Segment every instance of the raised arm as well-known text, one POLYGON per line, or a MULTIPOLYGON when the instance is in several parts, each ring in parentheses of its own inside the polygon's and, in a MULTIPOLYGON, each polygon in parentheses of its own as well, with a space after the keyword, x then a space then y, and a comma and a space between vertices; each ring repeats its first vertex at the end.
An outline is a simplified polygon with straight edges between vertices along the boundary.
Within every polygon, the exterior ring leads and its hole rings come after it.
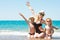
POLYGON ((29 24, 28 20, 25 18, 23 14, 19 13, 20 16, 24 18, 27 23, 29 24))
POLYGON ((34 16, 35 14, 35 13, 32 7, 31 7, 29 2, 26 3, 28 4, 26 4, 31 11, 34 16))

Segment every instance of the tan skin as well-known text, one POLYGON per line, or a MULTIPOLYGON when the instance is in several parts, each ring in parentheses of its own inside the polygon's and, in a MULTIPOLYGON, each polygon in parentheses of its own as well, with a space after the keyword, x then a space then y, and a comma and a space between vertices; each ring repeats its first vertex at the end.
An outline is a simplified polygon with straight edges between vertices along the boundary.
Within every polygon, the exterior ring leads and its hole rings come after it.
POLYGON ((34 21, 34 19, 33 18, 29 19, 32 21, 30 23, 30 33, 33 33, 31 34, 35 33, 34 29, 35 30, 32 23, 31 25, 31 23, 35 22, 34 21))
POLYGON ((51 39, 53 33, 50 31, 53 31, 52 22, 53 21, 49 18, 47 18, 45 22, 46 22, 46 26, 50 27, 47 29, 45 28, 46 33, 46 37, 45 38, 47 39, 51 39), (50 38, 48 38, 48 37, 49 37, 50 38))

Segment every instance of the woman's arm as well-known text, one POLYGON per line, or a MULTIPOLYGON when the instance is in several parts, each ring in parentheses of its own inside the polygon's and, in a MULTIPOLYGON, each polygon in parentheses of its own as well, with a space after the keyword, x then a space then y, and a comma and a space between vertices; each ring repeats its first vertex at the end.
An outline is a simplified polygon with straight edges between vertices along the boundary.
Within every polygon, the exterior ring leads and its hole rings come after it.
POLYGON ((35 13, 32 7, 31 7, 29 2, 26 3, 28 4, 26 4, 31 11, 34 16, 35 14, 35 13))
POLYGON ((42 27, 41 25, 39 28, 40 31, 45 32, 45 31, 42 27))
POLYGON ((24 18, 27 23, 29 24, 28 20, 25 18, 23 14, 19 13, 20 16, 24 18))
POLYGON ((42 22, 44 24, 46 24, 44 19, 42 22))

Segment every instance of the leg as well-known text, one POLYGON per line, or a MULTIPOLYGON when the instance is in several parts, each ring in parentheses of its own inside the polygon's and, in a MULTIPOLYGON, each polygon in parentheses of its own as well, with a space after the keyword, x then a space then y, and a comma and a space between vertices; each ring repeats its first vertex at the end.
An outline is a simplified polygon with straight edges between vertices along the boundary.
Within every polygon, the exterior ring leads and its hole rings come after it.
POLYGON ((46 38, 44 39, 52 39, 52 35, 50 34, 46 34, 46 38))
POLYGON ((34 37, 39 38, 44 38, 45 37, 45 33, 42 33, 38 34, 40 33, 35 33, 34 37))
POLYGON ((45 33, 40 33, 38 36, 38 37, 43 38, 45 37, 45 33))
POLYGON ((34 37, 37 38, 38 38, 38 33, 35 33, 34 37))

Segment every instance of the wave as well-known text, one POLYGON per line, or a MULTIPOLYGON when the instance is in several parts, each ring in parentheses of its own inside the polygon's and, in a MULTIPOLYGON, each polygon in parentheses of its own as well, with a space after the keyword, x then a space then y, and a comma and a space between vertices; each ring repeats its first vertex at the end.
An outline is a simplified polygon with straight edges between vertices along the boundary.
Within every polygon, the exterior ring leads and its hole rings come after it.
POLYGON ((26 36, 28 35, 28 32, 24 32, 18 31, 6 30, 0 30, 0 35, 15 35, 26 36))
MULTIPOLYGON (((18 31, 6 30, 0 30, 0 35, 12 35, 21 36, 25 36, 29 37, 29 36, 28 32, 24 32, 18 31)), ((53 32, 55 33, 51 36, 56 37, 60 37, 59 33, 60 35, 60 32, 53 32)))

